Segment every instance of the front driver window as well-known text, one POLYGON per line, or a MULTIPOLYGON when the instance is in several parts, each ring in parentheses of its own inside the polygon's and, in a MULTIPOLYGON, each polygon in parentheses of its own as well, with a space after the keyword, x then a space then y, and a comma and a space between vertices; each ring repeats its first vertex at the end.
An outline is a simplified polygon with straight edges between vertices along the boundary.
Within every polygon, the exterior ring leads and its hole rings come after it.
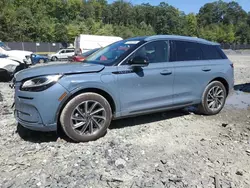
POLYGON ((154 63, 167 62, 168 60, 168 45, 167 41, 155 41, 147 44, 138 49, 133 56, 134 57, 138 56, 145 57, 147 60, 148 58, 149 63, 154 63))

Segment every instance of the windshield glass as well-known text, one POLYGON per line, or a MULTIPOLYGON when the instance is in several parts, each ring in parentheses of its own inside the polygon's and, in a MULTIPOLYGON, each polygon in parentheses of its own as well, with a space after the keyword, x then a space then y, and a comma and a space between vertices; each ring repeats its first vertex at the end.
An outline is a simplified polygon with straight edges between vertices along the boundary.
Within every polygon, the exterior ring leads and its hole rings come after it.
POLYGON ((86 52, 82 53, 82 56, 87 57, 92 54, 99 50, 101 48, 95 48, 97 49, 90 50, 86 52))
POLYGON ((11 49, 6 45, 2 42, 0 42, 0 47, 6 51, 10 51, 11 49))
POLYGON ((112 44, 104 48, 89 56, 85 61, 85 62, 90 63, 95 63, 99 64, 108 65, 112 64, 123 55, 130 49, 134 48, 142 40, 135 40, 131 39, 129 40, 123 40, 112 44))

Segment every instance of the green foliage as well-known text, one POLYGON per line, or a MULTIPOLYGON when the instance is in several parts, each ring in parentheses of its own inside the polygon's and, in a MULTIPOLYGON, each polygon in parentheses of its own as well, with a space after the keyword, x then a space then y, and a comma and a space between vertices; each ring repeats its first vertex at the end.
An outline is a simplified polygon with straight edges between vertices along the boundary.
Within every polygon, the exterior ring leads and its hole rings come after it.
POLYGON ((185 19, 186 19, 185 21, 187 29, 187 34, 191 36, 197 36, 198 33, 197 32, 198 27, 197 26, 197 18, 195 14, 191 13, 192 14, 188 14, 185 19))
POLYGON ((250 43, 250 12, 246 13, 238 3, 234 1, 228 3, 221 0, 206 4, 202 7, 197 15, 192 13, 187 15, 167 3, 163 2, 157 6, 153 6, 149 4, 134 5, 124 0, 117 0, 111 4, 108 4, 107 0, 0 0, 0 40, 7 41, 29 41, 58 42, 73 42, 75 37, 80 34, 112 35, 127 38, 137 36, 145 36, 157 34, 174 34, 191 36, 195 36, 222 43, 250 43))

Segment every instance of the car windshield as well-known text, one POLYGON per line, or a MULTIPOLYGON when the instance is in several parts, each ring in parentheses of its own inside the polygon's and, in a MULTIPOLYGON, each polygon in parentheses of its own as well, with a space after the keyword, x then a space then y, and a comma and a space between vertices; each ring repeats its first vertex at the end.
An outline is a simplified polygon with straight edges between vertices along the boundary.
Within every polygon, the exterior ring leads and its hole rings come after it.
POLYGON ((99 50, 101 48, 95 48, 97 49, 93 49, 83 53, 82 54, 83 57, 87 57, 92 54, 99 50))
POLYGON ((0 47, 6 51, 10 51, 11 49, 6 45, 2 42, 0 42, 0 47))
POLYGON ((132 39, 128 40, 123 40, 112 44, 104 48, 89 56, 84 62, 91 63, 101 64, 106 65, 110 65, 115 64, 113 63, 128 51, 128 50, 133 48, 136 47, 137 44, 141 42, 141 40, 135 40, 132 39))

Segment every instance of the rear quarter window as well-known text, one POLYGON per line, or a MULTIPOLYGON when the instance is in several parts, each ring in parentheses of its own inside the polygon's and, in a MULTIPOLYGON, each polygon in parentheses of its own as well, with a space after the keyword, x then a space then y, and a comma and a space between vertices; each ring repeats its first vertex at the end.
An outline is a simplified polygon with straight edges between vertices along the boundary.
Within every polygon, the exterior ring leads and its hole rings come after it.
POLYGON ((219 46, 214 45, 210 45, 200 44, 201 50, 202 48, 203 55, 203 59, 206 60, 212 60, 227 59, 226 55, 224 53, 220 48, 219 46))
POLYGON ((189 61, 208 60, 212 60, 227 59, 227 57, 221 49, 219 45, 208 45, 194 42, 184 41, 171 41, 170 44, 170 61, 174 62, 175 61, 189 61))

